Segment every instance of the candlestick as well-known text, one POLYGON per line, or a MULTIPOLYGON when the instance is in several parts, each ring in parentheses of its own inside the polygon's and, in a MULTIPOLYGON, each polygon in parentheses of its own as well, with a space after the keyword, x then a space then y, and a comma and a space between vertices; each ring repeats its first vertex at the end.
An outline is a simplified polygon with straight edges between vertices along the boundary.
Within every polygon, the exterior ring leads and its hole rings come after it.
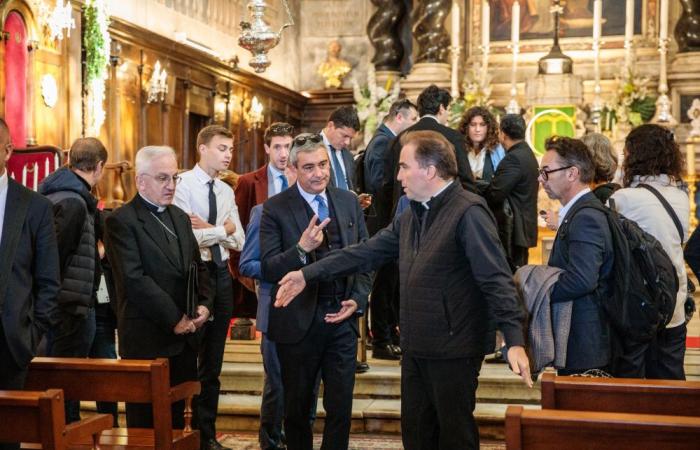
POLYGON ((485 87, 488 77, 488 58, 490 50, 490 6, 488 0, 482 0, 482 56, 481 79, 481 86, 485 87))
POLYGON ((451 53, 451 95, 454 99, 459 96, 459 88, 458 83, 460 48, 459 42, 460 40, 460 10, 459 5, 455 2, 453 2, 451 11, 452 23, 451 45, 450 49, 451 53))
POLYGON ((602 109, 600 75, 600 57, 602 18, 602 0, 594 0, 594 12, 593 35, 593 39, 592 48, 594 56, 594 98, 592 106, 592 121, 595 125, 596 131, 600 131, 601 124, 600 121, 600 116, 602 109))
POLYGON ((625 51, 625 73, 627 74, 631 68, 632 64, 632 50, 634 34, 634 22, 635 18, 634 13, 634 0, 626 0, 625 29, 625 39, 624 43, 625 51))
POLYGON ((658 91, 659 95, 656 102, 656 110, 655 115, 652 119, 652 123, 661 123, 671 127, 677 126, 677 120, 672 116, 671 107, 671 101, 668 96, 667 67, 667 58, 669 38, 668 37, 668 0, 661 0, 661 12, 659 22, 659 55, 660 59, 659 70, 659 82, 658 91))
POLYGON ((456 1, 452 3, 451 18, 452 25, 451 36, 451 44, 453 48, 459 46, 460 22, 460 10, 459 6, 456 1))
POLYGON ((519 43, 519 33, 520 11, 520 6, 519 1, 516 0, 513 4, 512 9, 511 37, 512 44, 515 45, 519 43))
POLYGON ((54 157, 54 170, 58 170, 58 169, 60 166, 60 160, 58 154, 55 154, 54 157))
POLYGON ((22 185, 26 187, 27 187, 27 165, 25 165, 22 170, 22 185))
POLYGON ((687 162, 687 175, 691 176, 695 175, 696 171, 695 170, 695 141, 693 140, 687 144, 687 156, 686 154, 687 162))
POLYGON ((33 190, 36 191, 38 190, 38 172, 39 168, 38 163, 35 162, 33 168, 33 190))
POLYGON ((517 62, 519 51, 519 33, 520 11, 519 1, 517 0, 513 3, 512 10, 511 39, 512 52, 513 52, 512 60, 511 77, 510 100, 506 108, 506 112, 510 114, 516 114, 520 113, 520 107, 517 102, 517 62))
POLYGON ((47 159, 45 160, 44 171, 44 177, 47 177, 49 174, 50 167, 49 164, 49 159, 47 159))
POLYGON ((664 40, 668 38, 669 9, 669 5, 668 0, 661 0, 660 7, 659 29, 660 29, 659 36, 660 34, 660 39, 664 40))

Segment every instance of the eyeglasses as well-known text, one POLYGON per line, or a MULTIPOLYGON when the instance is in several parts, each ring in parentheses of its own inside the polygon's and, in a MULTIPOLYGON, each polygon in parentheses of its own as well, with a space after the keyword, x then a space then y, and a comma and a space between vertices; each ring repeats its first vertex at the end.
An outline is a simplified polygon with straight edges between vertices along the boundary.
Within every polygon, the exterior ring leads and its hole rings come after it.
POLYGON ((290 135, 290 136, 294 134, 294 126, 286 123, 273 123, 269 128, 270 132, 276 135, 290 135))
POLYGON ((569 165, 563 167, 552 169, 547 169, 543 168, 538 171, 539 175, 542 179, 542 180, 547 181, 549 177, 549 174, 557 172, 568 169, 573 167, 573 165, 569 165))
POLYGON ((149 176, 153 178, 157 183, 163 186, 168 186, 172 181, 176 186, 183 178, 176 174, 171 176, 166 174, 162 174, 154 175, 144 173, 143 176, 149 176))
POLYGON ((293 141, 293 147, 299 147, 305 145, 307 142, 316 144, 321 142, 324 140, 320 134, 306 133, 302 133, 296 137, 293 141))

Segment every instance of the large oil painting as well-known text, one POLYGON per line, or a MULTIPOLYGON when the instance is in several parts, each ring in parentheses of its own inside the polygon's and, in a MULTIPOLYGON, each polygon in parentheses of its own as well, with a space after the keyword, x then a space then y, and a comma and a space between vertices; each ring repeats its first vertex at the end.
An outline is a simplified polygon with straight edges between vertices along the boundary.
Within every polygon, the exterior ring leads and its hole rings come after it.
MULTIPOLYGON (((554 24, 553 16, 550 12, 552 0, 520 0, 520 39, 546 39, 552 36, 554 24)), ((560 21, 560 37, 586 37, 592 35, 593 18, 593 0, 567 0, 562 3, 564 11, 560 21)), ((505 41, 511 39, 512 6, 515 0, 491 0, 491 41, 505 41)), ((625 29, 625 1, 621 0, 603 1, 602 22, 602 36, 624 35, 625 29)), ((642 0, 635 0, 635 19, 634 34, 641 34, 642 12, 642 0)))

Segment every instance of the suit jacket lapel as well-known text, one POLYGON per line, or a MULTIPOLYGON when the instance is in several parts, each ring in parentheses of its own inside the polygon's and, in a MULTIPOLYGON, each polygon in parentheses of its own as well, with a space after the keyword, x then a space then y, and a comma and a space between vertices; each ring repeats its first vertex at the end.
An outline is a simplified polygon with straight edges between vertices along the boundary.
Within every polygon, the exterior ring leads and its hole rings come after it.
POLYGON ((341 152, 343 159, 344 167, 345 165, 346 180, 349 190, 354 190, 353 176, 354 170, 354 160, 351 152, 344 148, 341 152))
POLYGON ((346 233, 347 225, 351 224, 348 214, 346 214, 345 207, 338 199, 336 194, 336 190, 332 189, 326 189, 326 193, 329 198, 334 210, 336 221, 341 238, 342 246, 345 247, 348 245, 348 239, 346 233))
POLYGON ((255 176, 256 180, 254 187, 256 200, 256 204, 260 204, 267 200, 268 196, 268 164, 265 164, 262 168, 257 171, 255 176))
POLYGON ((310 218, 309 219, 306 207, 307 203, 301 195, 296 184, 294 184, 284 191, 288 199, 288 205, 299 229, 300 236, 308 226, 310 218))
MULTIPOLYGON (((2 234, 2 240, 0 243, 0 261, 5 261, 10 262, 10 267, 0 272, 0 287, 4 287, 8 286, 8 278, 12 272, 11 267, 11 263, 14 259, 19 242, 22 229, 28 210, 31 195, 29 191, 21 188, 15 181, 8 176, 8 187, 2 234)), ((6 288, 0 290, 0 307, 4 304, 5 296, 7 292, 6 288)))
POLYGON ((189 221, 182 220, 182 213, 177 207, 170 205, 168 209, 175 227, 182 257, 182 270, 187 271, 192 260, 192 249, 190 240, 192 233, 189 221))
POLYGON ((158 223, 157 219, 153 217, 147 208, 140 203, 144 200, 136 198, 132 201, 138 218, 142 222, 144 230, 149 237, 154 241, 161 252, 170 262, 175 267, 179 270, 181 270, 181 266, 178 262, 176 256, 169 251, 169 245, 162 229, 162 225, 158 223))

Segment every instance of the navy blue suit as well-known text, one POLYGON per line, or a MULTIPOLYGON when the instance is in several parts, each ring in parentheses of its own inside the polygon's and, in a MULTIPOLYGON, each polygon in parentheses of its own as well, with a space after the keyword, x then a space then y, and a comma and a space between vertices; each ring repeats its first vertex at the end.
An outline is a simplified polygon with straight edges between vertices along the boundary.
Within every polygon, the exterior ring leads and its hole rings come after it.
POLYGON ((565 371, 583 371, 594 368, 604 368, 609 364, 610 354, 610 334, 608 322, 604 320, 599 298, 611 294, 611 275, 613 266, 614 254, 612 239, 606 216, 601 211, 585 207, 586 203, 600 206, 599 200, 590 192, 579 198, 566 215, 557 233, 548 264, 563 270, 551 293, 551 302, 573 301, 571 328, 567 348, 567 357, 565 371))

